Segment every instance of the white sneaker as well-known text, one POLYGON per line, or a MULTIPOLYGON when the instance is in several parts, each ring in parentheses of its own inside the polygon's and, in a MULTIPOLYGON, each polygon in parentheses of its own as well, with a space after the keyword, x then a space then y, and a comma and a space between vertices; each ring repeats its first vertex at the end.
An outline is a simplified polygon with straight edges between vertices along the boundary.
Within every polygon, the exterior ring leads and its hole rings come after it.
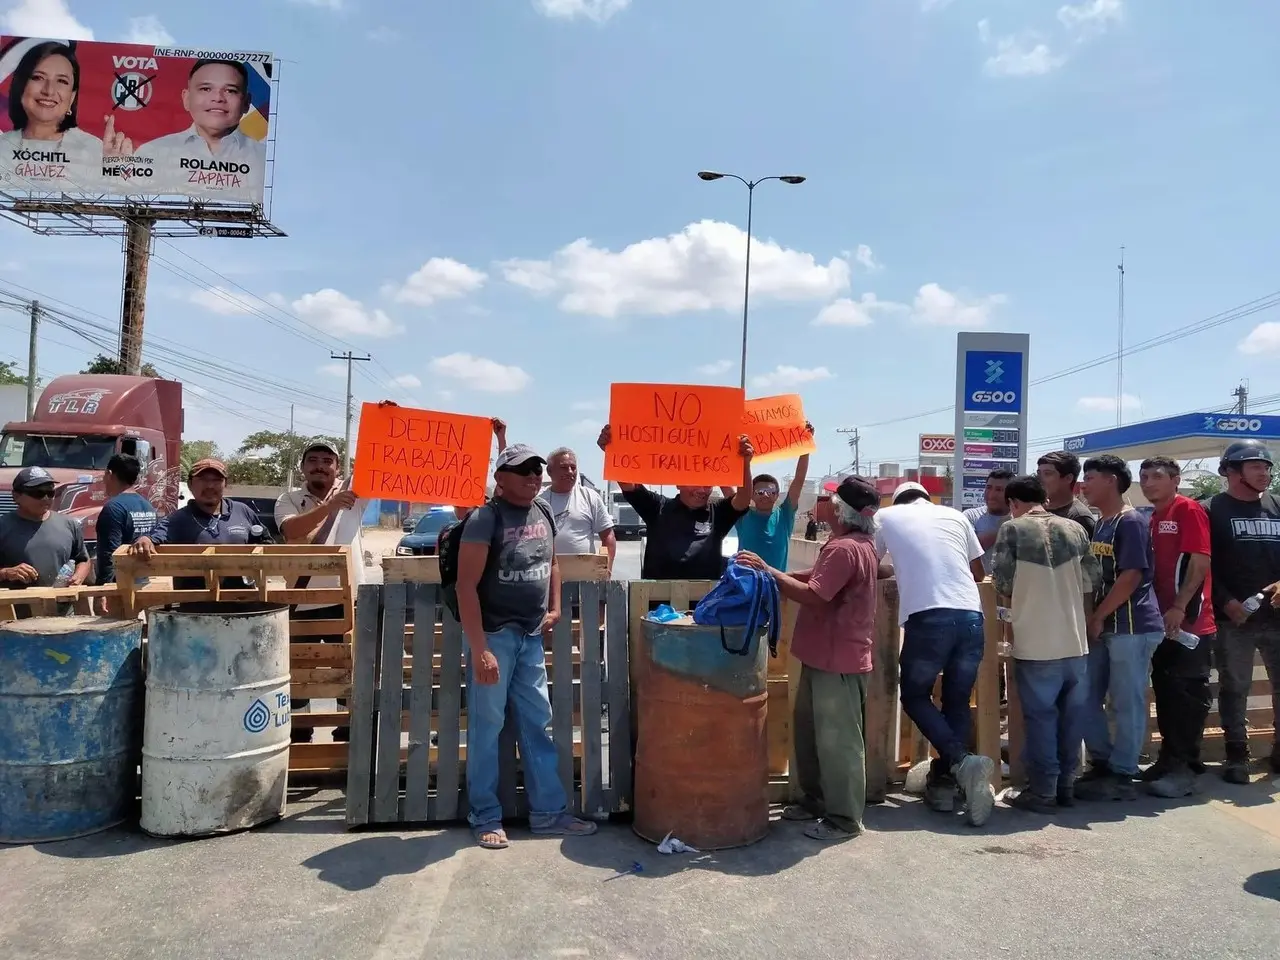
POLYGON ((995 793, 991 781, 995 768, 992 760, 984 755, 970 754, 952 768, 952 772, 964 796, 967 821, 974 826, 983 826, 989 818, 995 806, 995 793))

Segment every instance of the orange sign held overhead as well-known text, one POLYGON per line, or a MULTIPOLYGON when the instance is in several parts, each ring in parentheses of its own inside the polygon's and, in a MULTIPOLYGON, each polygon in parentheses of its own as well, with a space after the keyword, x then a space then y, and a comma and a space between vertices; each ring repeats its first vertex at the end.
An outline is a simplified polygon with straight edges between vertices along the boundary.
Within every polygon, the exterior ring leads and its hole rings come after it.
POLYGON ((611 385, 610 422, 612 439, 605 454, 604 479, 619 482, 698 486, 741 485, 744 463, 739 453, 739 437, 745 432, 743 423, 744 393, 740 388, 688 385, 617 383, 611 385))
POLYGON ((808 431, 801 397, 795 393, 748 400, 745 404, 744 421, 755 452, 754 461, 764 461, 790 456, 796 457, 815 452, 816 448, 812 434, 808 431))
POLYGON ((446 505, 477 506, 484 504, 493 428, 491 420, 482 417, 365 403, 362 407, 351 489, 360 497, 446 505))

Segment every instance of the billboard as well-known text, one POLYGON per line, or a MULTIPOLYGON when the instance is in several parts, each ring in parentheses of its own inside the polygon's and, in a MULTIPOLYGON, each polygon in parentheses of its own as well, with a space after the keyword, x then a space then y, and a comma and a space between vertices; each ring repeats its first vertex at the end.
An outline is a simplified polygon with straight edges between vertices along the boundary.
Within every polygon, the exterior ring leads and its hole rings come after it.
POLYGON ((955 421, 956 435, 963 439, 954 452, 959 502, 955 505, 964 508, 982 506, 987 474, 996 469, 1021 470, 1026 450, 1026 432, 1029 337, 1024 334, 963 332, 958 335, 957 349, 955 421))
POLYGON ((51 40, 0 36, 0 188, 6 192, 128 198, 175 195, 213 202, 261 204, 265 187, 273 59, 269 53, 162 47, 120 43, 51 40))
POLYGON ((931 434, 919 434, 918 457, 931 459, 938 458, 951 459, 955 453, 956 447, 956 439, 954 435, 931 434))

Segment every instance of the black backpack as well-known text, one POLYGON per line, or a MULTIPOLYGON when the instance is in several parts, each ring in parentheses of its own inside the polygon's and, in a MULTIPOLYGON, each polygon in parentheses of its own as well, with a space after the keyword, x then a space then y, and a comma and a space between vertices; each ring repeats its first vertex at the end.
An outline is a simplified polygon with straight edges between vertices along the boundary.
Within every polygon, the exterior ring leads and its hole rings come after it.
MULTIPOLYGON (((465 519, 446 526, 437 537, 437 552, 443 603, 454 619, 460 621, 456 589, 458 569, 458 555, 464 527, 476 511, 472 511, 465 519)), ((494 522, 494 536, 491 542, 485 570, 481 580, 481 591, 487 574, 497 559, 497 550, 501 548, 500 536, 503 528, 500 523, 494 522)), ((550 507, 539 497, 533 500, 545 515, 554 537, 555 526, 550 507)), ((476 510, 492 509, 493 501, 491 500, 476 510)), ((483 593, 480 598, 483 604, 483 593)))

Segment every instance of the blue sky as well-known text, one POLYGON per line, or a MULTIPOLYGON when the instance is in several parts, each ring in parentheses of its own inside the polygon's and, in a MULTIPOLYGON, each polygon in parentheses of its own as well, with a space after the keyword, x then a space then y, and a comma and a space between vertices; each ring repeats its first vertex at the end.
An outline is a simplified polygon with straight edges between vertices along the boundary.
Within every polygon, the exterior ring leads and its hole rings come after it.
MULTIPOLYGON (((918 432, 950 432, 951 413, 867 427, 948 405, 953 396, 955 333, 962 328, 1030 332, 1033 380, 1115 352, 1117 248, 1126 245, 1127 343, 1146 340, 1280 290, 1276 269, 1274 66, 1280 59, 1280 7, 1262 0, 1229 4, 1147 0, 498 0, 407 4, 383 0, 223 0, 214 19, 205 5, 149 0, 0 0, 0 28, 14 32, 274 51, 283 61, 272 217, 290 236, 271 240, 177 240, 157 246, 148 307, 146 356, 190 385, 187 435, 234 447, 247 431, 286 426, 293 401, 301 430, 341 431, 342 379, 330 372, 330 349, 368 351, 376 362, 357 365, 356 396, 507 418, 513 440, 578 446, 586 472, 599 476, 593 442, 613 380, 737 383, 746 197, 741 183, 698 181, 696 170, 808 176, 800 187, 767 182, 756 191, 748 394, 800 391, 818 432, 817 470, 849 460, 838 426, 863 426, 863 461, 913 460, 918 432)), ((1242 377, 1258 397, 1273 394, 1280 316, 1273 310, 1126 359, 1126 421, 1226 405, 1242 377)), ((44 238, 0 225, 0 286, 21 285, 112 324, 119 313, 119 240, 44 238)), ((1033 451, 1116 419, 1114 362, 1033 388, 1029 405, 1033 451)), ((41 374, 72 371, 96 350, 71 332, 51 327, 41 343, 41 374)), ((26 355, 22 317, 0 313, 0 358, 26 355)))

